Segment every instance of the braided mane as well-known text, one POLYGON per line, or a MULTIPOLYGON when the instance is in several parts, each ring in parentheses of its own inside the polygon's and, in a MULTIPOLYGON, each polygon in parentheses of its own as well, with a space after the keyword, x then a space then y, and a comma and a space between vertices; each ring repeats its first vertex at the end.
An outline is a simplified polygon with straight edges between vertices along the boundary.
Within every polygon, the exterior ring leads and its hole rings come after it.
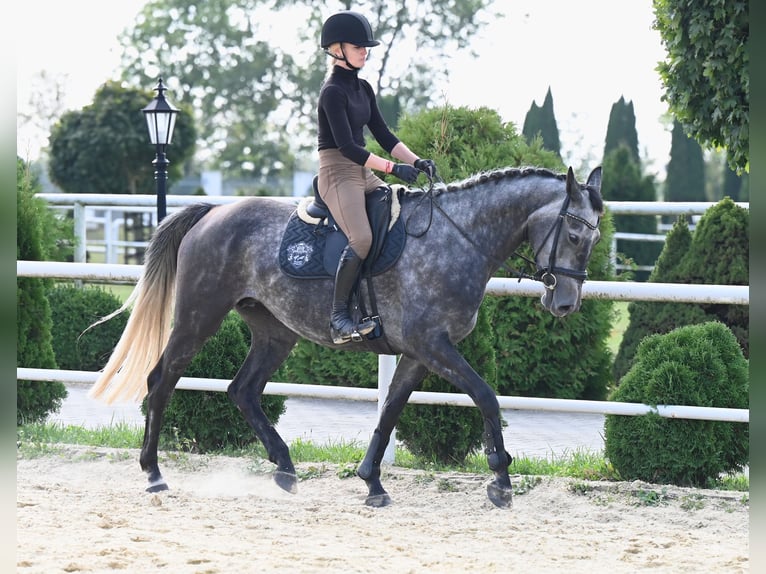
MULTIPOLYGON (((566 181, 566 174, 555 172, 546 168, 524 166, 526 167, 511 167, 499 168, 478 173, 456 182, 434 184, 433 195, 439 195, 443 193, 469 189, 479 184, 510 178, 521 178, 531 176, 551 177, 562 181, 566 181)), ((594 209, 599 213, 603 213, 603 199, 598 190, 587 187, 590 201, 594 209)), ((409 190, 409 193, 422 193, 422 190, 409 190)))
POLYGON ((567 175, 557 173, 545 168, 529 167, 505 167, 478 173, 459 181, 446 184, 440 184, 433 187, 436 194, 447 192, 457 191, 470 188, 482 183, 493 181, 498 181, 507 178, 534 176, 552 177, 561 180, 565 180, 567 175))

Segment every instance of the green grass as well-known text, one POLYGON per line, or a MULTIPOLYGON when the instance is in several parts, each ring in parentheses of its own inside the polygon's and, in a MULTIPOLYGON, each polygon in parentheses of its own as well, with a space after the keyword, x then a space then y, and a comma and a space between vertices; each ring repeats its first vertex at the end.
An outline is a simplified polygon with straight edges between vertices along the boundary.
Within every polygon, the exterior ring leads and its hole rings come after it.
POLYGON ((606 345, 615 356, 620 345, 623 335, 629 324, 628 301, 615 301, 613 309, 613 320, 609 338, 606 345))
MULTIPOLYGON (((65 425, 58 423, 36 423, 17 427, 17 456, 21 458, 33 458, 63 452, 67 446, 72 444, 99 447, 140 449, 143 438, 143 429, 122 423, 90 430, 79 426, 65 425)), ((621 481, 617 473, 602 454, 585 449, 578 449, 561 455, 542 458, 516 457, 509 468, 511 474, 526 477, 551 476, 591 481, 621 481)), ((367 445, 357 441, 340 441, 317 445, 310 441, 297 439, 290 444, 290 450, 294 463, 312 463, 312 469, 321 468, 322 464, 338 465, 338 475, 342 477, 354 476, 357 465, 363 460, 367 445)), ((485 456, 481 454, 469 455, 463 465, 446 465, 418 458, 404 448, 396 448, 394 464, 399 467, 432 472, 459 472, 490 476, 485 456)), ((268 463, 268 454, 259 442, 243 449, 226 449, 216 453, 221 455, 250 458, 259 468, 268 463)), ((716 489, 749 492, 749 477, 741 473, 723 477, 710 486, 716 489)), ((169 451, 168 456, 173 456, 180 451, 169 451)))

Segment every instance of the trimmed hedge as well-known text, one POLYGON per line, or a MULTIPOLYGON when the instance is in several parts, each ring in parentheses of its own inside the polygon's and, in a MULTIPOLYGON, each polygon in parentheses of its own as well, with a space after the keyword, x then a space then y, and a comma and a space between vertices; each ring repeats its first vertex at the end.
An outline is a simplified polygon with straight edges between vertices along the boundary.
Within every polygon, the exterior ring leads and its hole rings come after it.
POLYGON ((53 324, 52 331, 52 342, 58 368, 70 370, 98 371, 103 368, 126 326, 129 313, 123 313, 88 330, 89 325, 119 308, 122 302, 117 296, 102 287, 94 286, 77 286, 73 284, 59 284, 48 291, 47 296, 50 304, 53 324))
MULTIPOLYGON (((16 216, 17 260, 43 261, 67 255, 64 247, 56 243, 57 238, 65 237, 66 223, 56 217, 43 200, 34 196, 40 189, 39 179, 30 171, 30 167, 17 157, 17 189, 16 216)), ((50 305, 45 295, 46 291, 53 283, 51 279, 19 277, 17 281, 16 336, 17 367, 53 369, 57 367, 52 344, 52 323, 50 305)), ((45 382, 18 380, 16 384, 17 416, 17 425, 45 421, 50 413, 57 412, 67 394, 66 386, 59 382, 45 382)), ((71 238, 71 224, 68 231, 71 238)))
MULTIPOLYGON (((721 322, 711 321, 702 324, 680 327, 668 333, 648 336, 639 345, 633 365, 609 398, 613 401, 658 405, 662 404, 747 409, 749 402, 748 362, 731 330, 721 322)), ((637 479, 655 483, 668 483, 684 486, 704 487, 722 473, 740 471, 749 461, 749 425, 744 423, 668 418, 653 414, 638 416, 607 415, 605 425, 605 454, 624 481, 637 479)))
MULTIPOLYGON (((686 217, 680 217, 669 232, 662 252, 650 277, 649 281, 685 284, 749 285, 749 211, 736 205, 731 199, 726 198, 707 210, 691 233, 686 217)), ((749 358, 749 305, 711 303, 707 304, 635 301, 628 305, 630 320, 621 342, 613 367, 614 378, 618 383, 629 369, 639 343, 648 335, 666 333, 677 327, 717 320, 727 325, 737 339, 745 357, 749 358)))

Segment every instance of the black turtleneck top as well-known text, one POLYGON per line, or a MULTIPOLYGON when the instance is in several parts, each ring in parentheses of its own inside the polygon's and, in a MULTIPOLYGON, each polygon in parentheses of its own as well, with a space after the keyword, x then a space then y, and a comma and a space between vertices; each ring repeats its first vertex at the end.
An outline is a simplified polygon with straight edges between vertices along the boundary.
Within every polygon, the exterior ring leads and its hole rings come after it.
POLYGON ((390 153, 399 140, 390 130, 382 116, 378 107, 373 89, 366 80, 358 78, 358 71, 335 66, 331 74, 321 88, 318 103, 318 150, 337 149, 347 158, 360 165, 364 165, 370 154, 365 145, 363 127, 367 126, 373 136, 383 149, 390 153))

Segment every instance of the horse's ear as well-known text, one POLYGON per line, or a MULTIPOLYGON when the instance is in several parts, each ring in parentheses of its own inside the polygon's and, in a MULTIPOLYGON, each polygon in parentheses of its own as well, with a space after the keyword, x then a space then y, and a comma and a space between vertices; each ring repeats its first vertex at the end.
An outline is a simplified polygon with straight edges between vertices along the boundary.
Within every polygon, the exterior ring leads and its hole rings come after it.
POLYGON ((601 186, 602 174, 602 167, 598 165, 591 173, 588 178, 586 185, 593 188, 600 190, 601 186))
POLYGON ((566 177, 566 191, 568 195, 571 199, 575 200, 579 199, 581 190, 580 186, 576 180, 573 169, 571 166, 568 169, 566 177))

